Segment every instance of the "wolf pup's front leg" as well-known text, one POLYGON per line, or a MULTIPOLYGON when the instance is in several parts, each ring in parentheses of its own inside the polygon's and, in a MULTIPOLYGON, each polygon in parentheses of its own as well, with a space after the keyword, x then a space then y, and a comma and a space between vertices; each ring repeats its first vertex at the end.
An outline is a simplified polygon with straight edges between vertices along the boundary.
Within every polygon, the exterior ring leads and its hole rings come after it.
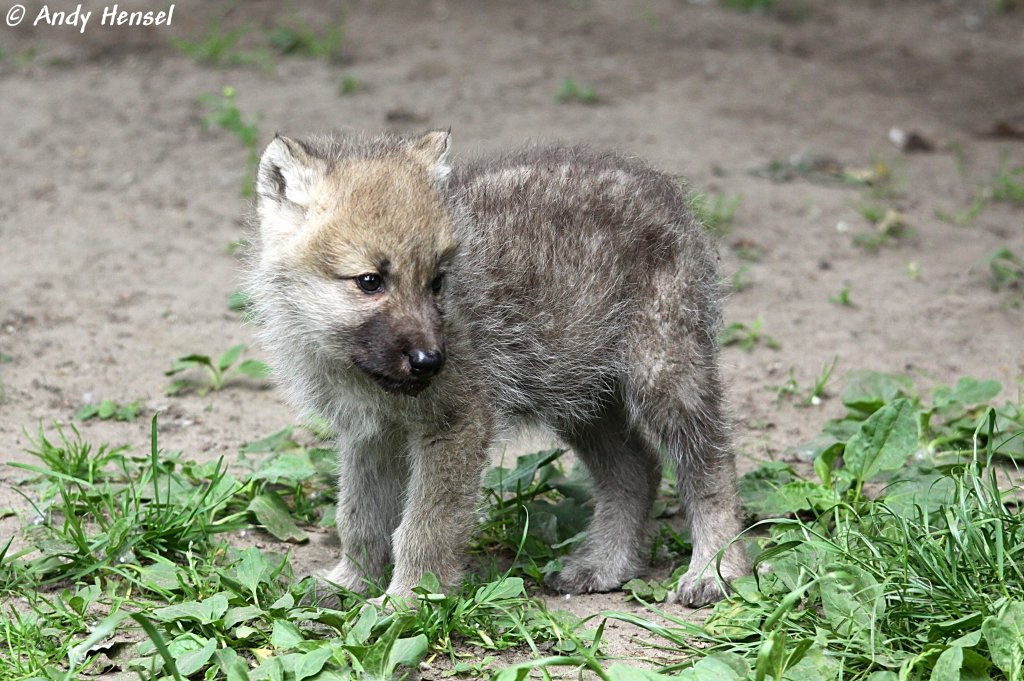
POLYGON ((336 512, 336 526, 342 549, 342 557, 338 564, 323 576, 328 583, 354 592, 365 593, 373 584, 380 584, 387 567, 392 561, 391 536, 401 519, 403 498, 408 477, 405 433, 396 428, 383 428, 372 435, 349 435, 339 438, 338 445, 340 466, 336 512))
POLYGON ((435 428, 425 430, 415 437, 410 449, 410 477, 402 520, 393 536, 395 567, 391 583, 387 590, 388 597, 406 598, 412 595, 412 590, 427 572, 435 574, 444 590, 457 587, 462 576, 465 547, 476 524, 477 512, 481 497, 481 479, 486 464, 491 430, 486 415, 459 415, 456 420, 435 428))

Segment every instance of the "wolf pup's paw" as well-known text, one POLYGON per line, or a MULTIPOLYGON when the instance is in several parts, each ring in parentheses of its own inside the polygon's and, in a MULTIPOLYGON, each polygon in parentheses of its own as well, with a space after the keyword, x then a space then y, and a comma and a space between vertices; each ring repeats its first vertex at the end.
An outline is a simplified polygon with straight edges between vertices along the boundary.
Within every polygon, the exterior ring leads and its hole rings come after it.
POLYGON ((739 544, 728 548, 725 557, 718 569, 721 573, 721 580, 713 560, 706 564, 701 561, 692 561, 688 570, 680 578, 675 592, 669 594, 669 600, 674 600, 683 605, 695 608, 705 606, 723 599, 729 591, 728 582, 750 572, 739 544))
POLYGON ((326 581, 322 575, 313 575, 314 579, 313 587, 302 596, 300 603, 303 607, 313 607, 329 609, 339 609, 340 607, 342 598, 341 591, 338 587, 326 581))
POLYGON ((705 606, 723 599, 726 595, 721 586, 716 574, 712 571, 705 571, 701 574, 691 569, 681 576, 677 585, 676 591, 669 595, 669 599, 678 601, 682 605, 695 608, 705 606))
POLYGON ((402 610, 414 610, 418 609, 419 601, 415 594, 398 595, 387 593, 367 600, 368 603, 373 605, 384 613, 389 613, 402 610))
POLYGON ((343 560, 330 571, 314 574, 315 586, 303 599, 303 605, 336 609, 340 604, 343 592, 349 592, 357 594, 364 594, 371 590, 365 577, 352 567, 351 562, 343 560))
POLYGON ((628 579, 612 573, 600 566, 592 566, 585 563, 568 562, 561 572, 547 574, 545 578, 545 585, 550 589, 558 593, 567 594, 576 594, 613 591, 619 588, 628 579))

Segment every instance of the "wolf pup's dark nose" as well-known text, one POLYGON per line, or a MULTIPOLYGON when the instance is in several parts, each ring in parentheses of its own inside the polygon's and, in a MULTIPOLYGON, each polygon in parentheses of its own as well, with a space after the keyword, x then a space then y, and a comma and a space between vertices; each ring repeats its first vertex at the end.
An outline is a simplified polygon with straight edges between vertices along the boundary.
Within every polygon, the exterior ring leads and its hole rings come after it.
POLYGON ((429 377, 438 373, 444 365, 445 359, 444 353, 439 350, 431 350, 415 349, 408 353, 411 371, 412 374, 419 377, 429 377))

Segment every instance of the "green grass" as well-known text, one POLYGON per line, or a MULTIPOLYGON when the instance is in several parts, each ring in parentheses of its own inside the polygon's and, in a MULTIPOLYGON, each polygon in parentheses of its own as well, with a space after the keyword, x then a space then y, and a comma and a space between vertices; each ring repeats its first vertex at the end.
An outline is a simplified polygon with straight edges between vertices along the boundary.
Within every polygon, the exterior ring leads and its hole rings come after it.
POLYGON ((133 421, 137 418, 140 408, 140 404, 137 400, 127 404, 120 404, 111 400, 105 399, 98 403, 86 403, 75 412, 74 420, 84 421, 95 418, 101 420, 111 420, 129 422, 133 421))
POLYGON ((357 77, 353 75, 344 75, 341 80, 338 87, 338 94, 341 96, 345 96, 357 93, 365 89, 363 82, 357 77))
MULTIPOLYGON (((993 201, 1009 203, 1013 205, 1024 205, 1024 166, 1009 166, 1008 154, 1001 154, 999 166, 990 178, 977 187, 968 206, 963 209, 952 212, 936 210, 935 215, 938 219, 954 224, 964 226, 972 225, 984 209, 993 201)), ((957 165, 962 175, 966 172, 966 166, 957 165)))
POLYGON ((990 276, 990 285, 993 291, 1009 291, 1004 303, 1007 307, 1020 307, 1024 301, 1024 258, 1020 257, 1006 246, 995 251, 983 259, 980 264, 988 269, 990 276))
MULTIPOLYGON (((766 518, 754 526, 759 548, 755 575, 733 582, 734 595, 714 608, 703 626, 660 609, 657 620, 628 613, 605 612, 604 616, 646 629, 660 654, 676 654, 677 661, 641 678, 830 680, 835 679, 1021 679, 1024 660, 1024 521, 1016 485, 998 460, 1024 460, 1024 411, 1020 402, 988 406, 1002 389, 997 382, 963 379, 954 386, 937 388, 926 403, 907 378, 871 372, 852 373, 842 396, 848 414, 828 423, 814 445, 816 479, 805 479, 785 464, 770 462, 741 480, 741 494, 748 512, 766 518), (865 493, 868 482, 882 487, 870 496, 865 493)), ((656 601, 664 597, 664 589, 646 588, 632 591, 656 601)), ((602 678, 628 678, 608 668, 602 678)))
POLYGON ((1024 205, 1024 166, 1009 167, 1005 154, 997 171, 990 182, 992 199, 1018 205, 1024 205))
POLYGON ((984 262, 990 271, 993 290, 1000 290, 1006 288, 1020 288, 1024 283, 1024 259, 1018 256, 1008 248, 1004 247, 997 250, 985 258, 984 262))
MULTIPOLYGON (((466 661, 466 648, 494 651, 519 648, 576 655, 594 645, 594 634, 568 613, 550 612, 527 594, 524 579, 495 569, 470 577, 458 593, 443 595, 433 577, 427 574, 418 588, 418 607, 383 611, 350 594, 335 608, 317 606, 311 579, 295 580, 288 555, 231 546, 223 537, 254 522, 282 541, 303 542, 307 536, 295 523, 310 524, 332 516, 329 479, 333 474, 333 454, 291 426, 242 447, 238 468, 249 470, 241 477, 228 472, 223 462, 199 464, 159 448, 154 420, 149 455, 136 457, 125 448, 91 447, 76 431, 39 434, 31 451, 41 464, 18 466, 32 475, 30 502, 39 519, 24 535, 31 547, 11 554, 9 544, 0 550, 0 592, 29 595, 28 608, 0 607, 0 678, 74 678, 99 659, 90 646, 126 629, 141 628, 147 640, 136 646, 121 670, 182 679, 218 673, 233 678, 352 678, 388 678, 430 656, 445 656, 453 667, 484 669, 480 659, 466 661), (257 502, 272 495, 276 515, 264 517, 257 502), (101 636, 86 646, 90 631, 101 636), (283 525, 299 530, 281 532, 283 525)), ((562 452, 550 452, 542 459, 528 459, 510 472, 519 492, 539 496, 554 469, 548 467, 562 452), (527 480, 527 469, 540 473, 539 481, 527 480)), ((502 471, 489 473, 489 493, 500 499, 508 492, 502 471)), ((504 509, 494 511, 497 519, 508 515, 504 509)))
POLYGON ((774 0, 719 0, 719 4, 723 7, 730 10, 746 13, 751 12, 766 12, 774 8, 775 4, 774 0))
POLYGON ((848 287, 843 287, 836 295, 828 297, 829 302, 838 306, 843 307, 855 308, 856 306, 853 301, 848 287))
POLYGON ((268 33, 267 38, 270 48, 281 55, 326 59, 336 61, 340 60, 343 41, 343 24, 339 23, 328 26, 321 31, 314 30, 307 22, 294 13, 287 21, 272 28, 268 33))
MULTIPOLYGON (((503 680, 582 670, 600 679, 779 680, 803 681, 990 678, 1019 681, 1024 642, 1024 518, 1007 462, 1024 460, 1024 404, 998 401, 999 383, 967 378, 924 394, 906 377, 863 371, 850 373, 839 397, 847 413, 825 423, 819 436, 799 448, 813 456, 813 473, 770 461, 740 480, 741 498, 753 524, 746 541, 756 545, 758 572, 733 583, 734 595, 713 608, 703 625, 667 606, 657 616, 609 611, 588 621, 547 608, 535 597, 541 580, 580 539, 589 514, 589 493, 580 470, 563 468, 561 449, 526 455, 485 475, 486 518, 473 541, 474 569, 456 593, 442 594, 429 574, 417 589, 417 607, 382 610, 347 592, 333 608, 317 604, 312 579, 296 579, 287 547, 306 541, 310 527, 333 519, 333 453, 322 444, 323 426, 285 427, 244 446, 230 468, 222 461, 201 463, 159 448, 155 418, 147 452, 87 443, 73 428, 38 433, 30 450, 38 463, 18 466, 30 479, 19 487, 32 509, 16 551, 10 541, 0 547, 0 679, 68 679, 108 671, 133 672, 147 678, 398 679, 419 665, 503 680), (608 619, 639 629, 653 648, 646 662, 607 659, 603 644, 608 619), (260 526, 279 542, 263 540, 263 549, 238 544, 237 531, 260 526), (510 665, 502 650, 527 661, 510 665), (127 649, 112 662, 104 651, 127 649)), ((689 542, 661 520, 650 552, 654 563, 684 569, 689 542)), ((667 598, 674 577, 634 580, 625 586, 626 597, 653 607, 667 598)), ((835 366, 833 361, 796 399, 822 398, 835 366)), ((655 511, 659 520, 673 505, 669 470, 655 511)))
POLYGON ((568 104, 575 103, 587 105, 593 105, 599 103, 600 99, 595 89, 591 86, 579 83, 574 78, 566 78, 562 83, 555 95, 555 100, 561 104, 568 104))
POLYGON ((236 137, 245 149, 247 155, 241 191, 242 198, 252 197, 259 158, 259 134, 256 120, 245 116, 237 105, 235 88, 225 86, 219 97, 208 94, 199 96, 197 100, 208 112, 201 121, 205 131, 215 127, 236 137))
POLYGON ((315 29, 293 10, 287 19, 264 30, 248 24, 232 28, 225 28, 220 19, 214 19, 207 27, 204 33, 193 38, 172 38, 170 44, 202 65, 214 67, 258 66, 272 70, 274 63, 274 55, 285 57, 300 57, 341 61, 344 27, 341 21, 326 26, 321 30, 315 29))
POLYGON ((724 193, 714 194, 698 193, 690 194, 687 200, 690 210, 707 231, 718 236, 723 236, 729 233, 736 211, 742 202, 742 195, 730 196, 724 193))
POLYGON ((170 43, 179 50, 200 64, 208 66, 220 67, 267 64, 268 56, 265 51, 240 49, 239 42, 254 30, 251 26, 243 26, 230 29, 226 29, 219 20, 213 20, 207 28, 205 33, 192 39, 172 38, 170 43))
POLYGON ((165 376, 177 376, 184 373, 186 378, 177 378, 170 383, 165 392, 170 396, 192 391, 202 395, 208 392, 222 389, 234 377, 245 377, 261 381, 269 375, 269 369, 265 363, 259 360, 240 358, 246 349, 246 344, 238 344, 229 348, 215 360, 209 355, 194 353, 175 359, 165 376))
POLYGON ((729 281, 731 290, 737 293, 743 292, 748 289, 753 285, 750 278, 750 269, 749 265, 743 264, 734 272, 729 281))
POLYGON ((797 406, 804 407, 819 406, 826 397, 826 388, 831 380, 839 359, 837 355, 830 364, 824 365, 812 384, 806 389, 802 389, 796 378, 796 371, 791 367, 787 381, 778 386, 767 386, 768 390, 775 393, 775 403, 779 404, 785 399, 793 401, 797 406))
POLYGON ((746 351, 751 352, 756 346, 763 345, 774 350, 781 350, 781 344, 775 339, 763 331, 763 318, 759 317, 749 324, 741 322, 729 323, 723 330, 720 339, 723 346, 735 345, 746 351))
POLYGON ((891 208, 868 203, 854 205, 855 210, 866 220, 874 226, 874 232, 857 234, 853 238, 853 244, 869 252, 876 252, 882 247, 909 237, 912 233, 905 216, 900 212, 891 208))

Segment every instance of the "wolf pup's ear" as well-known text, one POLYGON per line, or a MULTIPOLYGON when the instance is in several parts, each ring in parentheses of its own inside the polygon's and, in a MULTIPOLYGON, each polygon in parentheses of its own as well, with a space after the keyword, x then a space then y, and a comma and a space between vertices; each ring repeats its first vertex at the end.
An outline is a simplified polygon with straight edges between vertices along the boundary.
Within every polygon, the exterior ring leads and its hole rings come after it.
POLYGON ((307 153, 301 144, 286 137, 276 135, 261 155, 256 182, 256 189, 260 199, 267 199, 278 202, 285 201, 303 209, 309 206, 312 189, 323 176, 323 162, 307 153))
POLYGON ((413 157, 425 165, 432 177, 438 180, 443 180, 450 174, 451 170, 448 160, 451 142, 450 131, 430 131, 418 138, 411 141, 410 150, 413 157))
POLYGON ((300 230, 305 218, 306 210, 311 203, 313 190, 326 173, 326 164, 322 159, 313 156, 299 143, 286 137, 276 136, 267 147, 261 156, 256 178, 257 210, 264 256, 273 254, 300 230))

